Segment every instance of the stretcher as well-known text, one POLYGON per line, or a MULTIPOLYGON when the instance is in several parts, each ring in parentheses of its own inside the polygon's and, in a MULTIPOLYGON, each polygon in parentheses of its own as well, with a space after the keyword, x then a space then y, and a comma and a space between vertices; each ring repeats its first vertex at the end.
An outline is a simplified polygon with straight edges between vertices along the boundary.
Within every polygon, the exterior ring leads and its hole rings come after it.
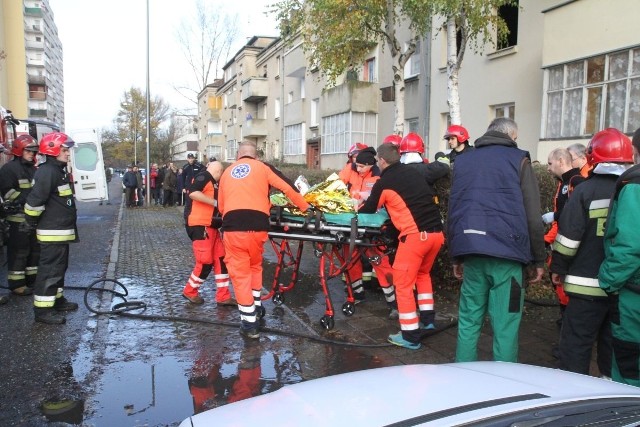
MULTIPOLYGON (((390 223, 388 215, 385 210, 372 214, 356 214, 352 213, 332 214, 316 211, 306 216, 293 215, 281 207, 272 207, 270 217, 270 230, 268 234, 270 242, 277 256, 277 263, 271 289, 262 299, 271 299, 275 305, 282 305, 285 300, 284 294, 294 288, 298 280, 300 263, 304 246, 307 242, 313 245, 314 254, 319 260, 319 275, 320 283, 325 300, 325 313, 320 320, 320 324, 327 330, 334 329, 334 309, 327 283, 329 279, 345 274, 347 299, 342 306, 342 313, 346 316, 352 316, 355 312, 355 302, 348 270, 360 259, 368 248, 376 247, 383 253, 393 250, 393 240, 386 231, 390 223), (284 283, 285 271, 288 267, 292 269, 288 284, 284 283), (298 242, 294 253, 292 242, 298 242)), ((380 261, 380 256, 369 257, 370 262, 377 265, 380 261)))

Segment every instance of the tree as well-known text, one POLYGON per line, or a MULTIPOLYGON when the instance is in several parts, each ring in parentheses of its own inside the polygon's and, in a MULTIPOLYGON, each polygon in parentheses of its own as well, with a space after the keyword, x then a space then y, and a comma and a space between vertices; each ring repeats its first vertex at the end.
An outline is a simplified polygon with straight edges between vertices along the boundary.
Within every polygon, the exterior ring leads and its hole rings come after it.
POLYGON ((379 43, 388 48, 391 55, 395 101, 394 108, 394 132, 401 135, 404 131, 404 68, 416 48, 416 43, 430 32, 434 17, 447 17, 448 36, 448 54, 452 65, 448 67, 450 108, 459 121, 459 105, 457 87, 457 75, 467 41, 475 42, 478 49, 491 38, 490 26, 496 26, 499 34, 503 34, 506 27, 501 19, 494 14, 498 6, 515 2, 515 0, 304 0, 281 0, 273 5, 272 11, 278 18, 283 37, 295 38, 299 34, 303 40, 303 46, 309 61, 317 65, 331 86, 338 77, 358 64, 362 63, 373 47, 379 43), (410 36, 406 44, 397 37, 399 25, 408 25, 410 36), (464 38, 460 51, 456 50, 456 35, 458 26, 464 38))
POLYGON ((209 4, 200 0, 196 1, 196 14, 189 19, 184 20, 176 33, 176 37, 182 48, 183 53, 192 73, 191 82, 185 86, 175 87, 178 92, 193 103, 197 104, 197 94, 203 90, 212 78, 217 78, 217 73, 228 59, 232 47, 238 36, 238 20, 237 15, 232 17, 223 13, 219 5, 214 11, 209 4))
POLYGON ((395 101, 394 108, 394 131, 399 134, 404 134, 404 68, 416 48, 417 43, 430 28, 432 3, 428 1, 399 0, 282 0, 273 5, 272 11, 281 23, 280 27, 283 37, 296 37, 299 33, 303 40, 303 47, 310 62, 317 65, 331 86, 335 83, 337 78, 357 65, 362 63, 373 47, 380 43, 388 48, 391 55, 395 101), (411 35, 406 44, 397 37, 398 25, 407 21, 411 35))
MULTIPOLYGON (((143 161, 146 157, 146 95, 141 89, 133 87, 124 93, 120 104, 120 108, 114 121, 114 129, 103 130, 102 137, 105 156, 107 163, 124 166, 135 161, 143 161)), ((167 119, 169 112, 169 107, 161 97, 157 96, 152 98, 150 107, 151 115, 151 139, 150 146, 153 153, 154 144, 157 139, 160 124, 167 119)), ((156 161, 165 159, 155 159, 156 161)))
POLYGON ((434 0, 434 13, 445 18, 445 29, 447 44, 447 101, 452 124, 461 124, 461 116, 458 85, 458 77, 463 58, 468 44, 477 53, 481 53, 483 47, 487 44, 494 44, 506 38, 509 32, 505 22, 496 12, 502 5, 518 6, 518 0, 485 0, 480 2, 473 0, 434 0))

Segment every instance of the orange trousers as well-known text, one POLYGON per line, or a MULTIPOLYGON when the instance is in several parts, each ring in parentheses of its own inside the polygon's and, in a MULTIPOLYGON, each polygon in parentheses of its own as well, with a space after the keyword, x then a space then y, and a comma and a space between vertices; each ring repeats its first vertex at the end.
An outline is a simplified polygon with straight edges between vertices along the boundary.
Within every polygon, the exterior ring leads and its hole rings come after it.
POLYGON ((216 284, 216 301, 221 302, 229 299, 231 296, 229 289, 229 277, 226 270, 226 267, 222 259, 224 256, 224 248, 220 234, 217 229, 209 227, 204 227, 204 236, 190 236, 196 237, 193 241, 192 245, 195 261, 195 265, 191 274, 183 290, 184 295, 191 297, 198 296, 200 288, 213 268, 216 284), (201 239, 198 237, 205 237, 201 239))
POLYGON ((267 231, 226 231, 223 239, 225 254, 224 260, 228 269, 240 311, 243 328, 257 327, 257 317, 256 306, 261 306, 261 291, 263 283, 262 268, 264 245, 268 237, 267 231))
POLYGON ((436 257, 444 241, 444 234, 440 232, 431 233, 421 232, 403 236, 400 241, 393 266, 393 282, 395 287, 401 330, 405 339, 414 342, 419 341, 419 318, 416 312, 416 301, 413 290, 415 285, 417 292, 418 307, 421 313, 433 314, 434 306, 433 289, 430 272, 436 257))

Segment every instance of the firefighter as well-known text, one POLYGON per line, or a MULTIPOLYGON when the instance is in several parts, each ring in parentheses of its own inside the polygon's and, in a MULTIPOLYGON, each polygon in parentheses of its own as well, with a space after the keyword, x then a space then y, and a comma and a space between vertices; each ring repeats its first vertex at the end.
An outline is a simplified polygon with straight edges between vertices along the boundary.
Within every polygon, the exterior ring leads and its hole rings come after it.
POLYGON ((594 167, 589 178, 577 187, 565 205, 558 223, 558 234, 553 245, 553 251, 551 264, 552 280, 555 285, 563 284, 564 290, 570 297, 563 317, 559 347, 560 369, 589 375, 593 344, 597 342, 597 362, 600 374, 606 377, 611 377, 611 333, 608 295, 599 287, 598 276, 600 266, 604 259, 603 239, 609 206, 618 177, 633 163, 633 152, 630 139, 617 129, 609 128, 595 134, 589 143, 587 150, 588 161, 594 167))
POLYGON ((469 145, 469 133, 465 127, 458 125, 450 125, 448 128, 443 138, 448 141, 449 146, 451 150, 448 155, 451 166, 453 166, 456 157, 473 149, 473 147, 469 145))
POLYGON ((256 144, 245 141, 238 145, 237 160, 223 172, 220 182, 218 206, 223 217, 222 228, 224 235, 225 261, 229 272, 241 317, 240 335, 253 339, 259 339, 258 319, 264 317, 265 311, 261 304, 262 274, 262 256, 265 243, 268 237, 270 206, 269 194, 270 186, 278 188, 303 212, 312 209, 291 181, 285 178, 283 174, 274 167, 256 159, 257 153, 256 144))
POLYGON ((34 307, 35 321, 48 324, 62 324, 67 321, 62 312, 78 310, 78 305, 67 300, 64 294, 65 276, 69 260, 69 244, 78 241, 77 224, 76 226, 77 214, 73 191, 70 181, 70 175, 66 169, 70 154, 70 148, 74 146, 74 141, 64 133, 54 132, 45 135, 40 141, 39 152, 46 157, 46 161, 40 165, 34 177, 34 184, 25 204, 25 225, 27 229, 35 228, 37 239, 41 246, 41 251, 36 280, 34 286, 34 307))
POLYGON ((611 320, 613 360, 611 377, 615 381, 640 387, 640 232, 637 215, 640 210, 640 151, 640 128, 634 132, 632 141, 634 161, 635 165, 619 177, 607 222, 604 238, 605 258, 599 269, 599 287, 609 294, 612 310, 611 320))
MULTIPOLYGON (((554 242, 557 235, 557 222, 567 201, 575 186, 584 181, 579 168, 572 166, 572 158, 571 154, 567 149, 561 148, 557 148, 550 153, 548 157, 548 171, 558 180, 556 192, 553 200, 554 206, 554 211, 543 214, 542 219, 545 224, 551 224, 550 228, 544 236, 545 244, 549 247, 554 242)), ((568 297, 564 292, 563 285, 558 286, 554 286, 560 306, 560 317, 557 322, 560 326, 562 320, 562 316, 568 302, 568 297)), ((548 265, 552 257, 548 256, 548 265)))
MULTIPOLYGON (((400 161, 420 173, 427 185, 422 187, 425 192, 424 196, 432 201, 437 206, 439 206, 439 201, 434 186, 437 180, 449 175, 450 169, 447 158, 443 156, 440 157, 436 156, 436 161, 432 163, 426 163, 423 158, 425 147, 423 139, 416 133, 408 133, 401 141, 398 147, 401 157, 400 161)), ((417 295, 421 327, 425 329, 435 329, 435 303, 431 281, 424 282, 423 289, 423 293, 417 295)))
POLYGON ((393 283, 395 287, 401 331, 396 334, 389 335, 388 340, 392 344, 415 350, 420 349, 422 333, 417 313, 413 287, 417 288, 419 307, 423 307, 431 288, 430 270, 444 240, 442 224, 438 208, 432 199, 424 197, 428 185, 415 170, 400 163, 398 147, 392 144, 382 144, 378 149, 378 161, 382 171, 380 179, 375 183, 370 196, 360 209, 361 213, 373 213, 384 205, 394 225, 399 231, 399 243, 393 266, 393 283))
POLYGON ((31 190, 34 176, 36 169, 34 160, 38 147, 37 141, 29 135, 19 135, 13 143, 11 154, 15 157, 0 169, 0 192, 3 198, 11 207, 12 212, 7 215, 6 220, 9 225, 9 238, 7 244, 8 272, 8 288, 14 295, 27 296, 33 293, 32 289, 36 278, 40 247, 36 238, 35 230, 28 230, 21 224, 25 222, 24 207, 25 201, 31 190))
POLYGON ((216 283, 216 301, 219 306, 232 306, 238 304, 231 296, 229 289, 229 276, 223 260, 224 254, 224 249, 219 231, 215 227, 219 227, 221 219, 217 208, 218 182, 222 174, 223 168, 222 163, 214 161, 208 164, 206 169, 194 178, 189 195, 192 203, 185 208, 187 215, 186 231, 193 243, 193 250, 196 264, 183 290, 183 297, 195 304, 203 304, 204 300, 199 293, 199 289, 213 269, 216 283))

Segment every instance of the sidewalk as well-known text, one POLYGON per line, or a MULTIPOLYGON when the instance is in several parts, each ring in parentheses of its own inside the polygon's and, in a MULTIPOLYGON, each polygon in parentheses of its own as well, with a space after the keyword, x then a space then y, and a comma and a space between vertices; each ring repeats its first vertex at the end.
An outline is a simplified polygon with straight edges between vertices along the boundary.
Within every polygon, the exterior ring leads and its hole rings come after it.
MULTIPOLYGON (((118 255, 114 278, 127 283, 136 283, 131 299, 141 298, 152 303, 146 312, 166 315, 187 316, 196 312, 200 316, 209 316, 235 322, 239 321, 237 310, 230 308, 216 308, 211 276, 202 286, 202 295, 207 303, 198 307, 184 303, 180 292, 194 264, 190 242, 184 230, 181 207, 151 207, 122 209, 118 255), (170 313, 162 312, 165 307, 170 313)), ((387 335, 399 331, 397 321, 387 320, 387 308, 381 292, 368 291, 366 301, 357 305, 353 316, 347 317, 340 311, 346 296, 340 279, 332 279, 329 286, 335 310, 335 328, 329 331, 323 330, 319 321, 325 311, 324 300, 318 280, 318 260, 306 244, 301 267, 301 277, 295 288, 285 294, 285 304, 277 308, 270 299, 263 302, 267 312, 266 327, 276 329, 281 328, 306 334, 311 333, 331 339, 370 344, 385 344, 387 335)), ((420 351, 409 351, 395 347, 386 347, 384 351, 392 364, 405 363, 446 363, 454 360, 457 330, 455 326, 447 328, 457 316, 457 301, 450 301, 436 291, 437 324, 441 331, 425 339, 420 351)), ((551 354, 552 345, 557 343, 558 333, 556 323, 558 307, 542 307, 526 303, 520 337, 520 362, 555 368, 556 361, 551 354)), ((276 255, 268 242, 265 248, 264 287, 268 290, 272 285, 276 255)), ((492 340, 490 327, 486 325, 479 346, 480 360, 492 360, 492 340)))

